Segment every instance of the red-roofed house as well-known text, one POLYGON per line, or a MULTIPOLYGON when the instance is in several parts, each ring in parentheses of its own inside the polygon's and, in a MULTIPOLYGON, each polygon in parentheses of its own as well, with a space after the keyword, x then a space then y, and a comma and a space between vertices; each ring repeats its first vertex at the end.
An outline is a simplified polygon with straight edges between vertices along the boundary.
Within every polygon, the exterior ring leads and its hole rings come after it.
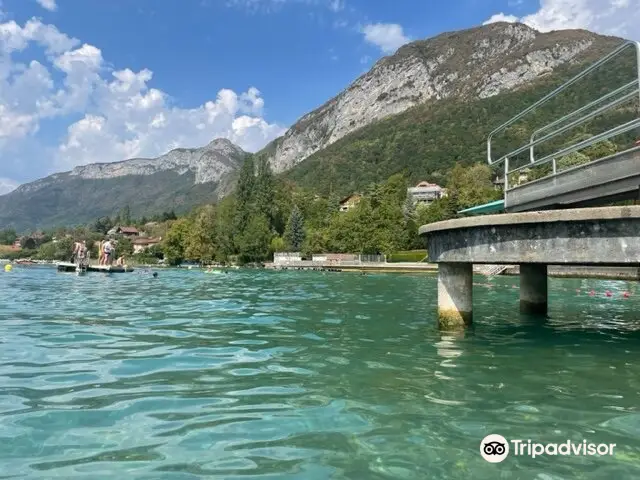
POLYGON ((136 237, 140 235, 140 233, 138 229, 134 227, 124 226, 118 226, 113 228, 106 233, 109 235, 115 235, 119 234, 128 237, 136 237))

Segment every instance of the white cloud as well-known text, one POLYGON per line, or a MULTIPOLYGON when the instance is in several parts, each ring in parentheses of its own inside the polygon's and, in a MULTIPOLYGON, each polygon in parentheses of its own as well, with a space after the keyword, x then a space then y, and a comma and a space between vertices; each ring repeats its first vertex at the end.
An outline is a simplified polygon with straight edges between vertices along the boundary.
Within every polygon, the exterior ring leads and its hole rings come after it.
POLYGON ((365 36, 365 40, 381 49, 382 53, 389 54, 395 52, 399 47, 409 42, 411 40, 404 35, 402 26, 398 24, 386 24, 379 23, 364 26, 362 32, 365 36))
POLYGON ((497 21, 501 18, 505 21, 520 21, 542 32, 564 29, 586 29, 602 34, 619 36, 636 40, 640 40, 640 30, 637 26, 640 22, 640 0, 541 0, 537 12, 518 18, 513 15, 497 14, 491 17, 486 23, 497 21))
POLYGON ((504 22, 513 23, 518 21, 518 17, 514 15, 506 15, 503 13, 497 13, 499 14, 495 14, 483 23, 483 25, 485 25, 498 22, 504 22))
POLYGON ((56 1, 54 0, 36 0, 38 4, 39 4, 44 8, 47 10, 51 11, 55 11, 57 8, 56 1))
POLYGON ((188 147, 205 145, 215 137, 226 137, 246 150, 255 151, 274 138, 284 133, 284 129, 276 125, 270 124, 255 114, 262 111, 263 101, 258 90, 253 88, 239 95, 228 89, 220 90, 215 101, 209 101, 195 109, 183 109, 172 107, 167 96, 157 89, 151 89, 145 84, 151 79, 149 70, 136 73, 129 71, 113 72, 114 80, 103 86, 106 90, 96 96, 99 114, 90 114, 69 126, 65 142, 59 146, 56 158, 56 166, 60 169, 67 169, 80 164, 111 161, 119 159, 160 154, 178 146, 188 147))
POLYGON ((9 193, 15 189, 18 185, 18 183, 13 181, 9 179, 0 177, 0 195, 3 195, 9 193))
MULTIPOLYGON (((216 137, 226 137, 248 151, 255 151, 285 131, 281 126, 269 123, 263 118, 264 100, 255 86, 239 93, 222 88, 215 98, 192 108, 178 108, 170 95, 152 86, 153 74, 148 68, 136 72, 127 68, 113 70, 105 60, 100 49, 67 36, 52 25, 47 25, 36 19, 31 19, 22 26, 13 21, 0 24, 0 175, 11 178, 35 177, 87 163, 116 161, 136 156, 156 156, 178 146, 195 147, 207 144, 216 137), (66 126, 66 133, 57 144, 45 144, 39 134, 42 122, 51 119, 66 126), (16 59, 18 52, 22 58, 34 45, 45 52, 43 63, 34 60, 24 65, 16 59)), ((4 179, 0 188, 8 188, 15 183, 4 179)))
POLYGON ((46 25, 37 19, 31 19, 25 23, 24 27, 19 26, 15 21, 11 21, 0 24, 0 52, 7 54, 17 51, 24 50, 30 42, 34 42, 39 45, 45 48, 48 55, 53 55, 62 53, 76 46, 80 43, 77 39, 74 39, 61 32, 53 25, 46 25))

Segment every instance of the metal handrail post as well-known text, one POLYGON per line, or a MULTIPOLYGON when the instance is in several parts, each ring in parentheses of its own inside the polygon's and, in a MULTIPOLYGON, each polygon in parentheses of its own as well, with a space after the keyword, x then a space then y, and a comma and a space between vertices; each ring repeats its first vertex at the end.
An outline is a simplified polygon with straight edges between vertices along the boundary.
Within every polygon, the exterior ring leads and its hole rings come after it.
MULTIPOLYGON (((504 157, 494 161, 491 154, 491 141, 493 136, 498 132, 503 130, 543 104, 579 80, 598 67, 612 58, 631 45, 635 45, 637 53, 637 57, 640 56, 640 42, 626 41, 617 48, 554 90, 497 128, 490 133, 487 140, 487 160, 490 165, 503 161, 504 157)), ((640 78, 640 58, 638 58, 638 67, 637 71, 640 78)))
POLYGON ((543 143, 572 128, 579 125, 585 121, 598 115, 609 109, 619 105, 627 101, 637 94, 635 90, 615 100, 574 121, 569 123, 558 129, 539 138, 528 144, 524 145, 504 156, 512 156, 517 155, 527 150, 536 145, 543 143))
MULTIPOLYGON (((536 161, 535 165, 541 165, 551 161, 558 157, 564 156, 592 145, 599 142, 640 127, 640 118, 635 118, 635 119, 597 135, 548 155, 536 161)), ((531 167, 531 164, 527 164, 516 168, 510 173, 513 173, 531 167)))
MULTIPOLYGON (((610 93, 609 93, 563 117, 552 122, 536 130, 531 134, 530 141, 531 146, 530 149, 530 160, 532 164, 535 160, 534 150, 535 144, 533 144, 536 136, 542 132, 551 128, 571 118, 616 95, 635 85, 637 89, 638 81, 640 80, 636 79, 610 93)), ((630 94, 636 92, 630 92, 630 94)))
MULTIPOLYGON (((640 42, 636 41, 635 40, 634 44, 636 52, 636 58, 637 76, 639 83, 640 81, 640 42)), ((640 90, 639 92, 639 116, 640 114, 640 90)))

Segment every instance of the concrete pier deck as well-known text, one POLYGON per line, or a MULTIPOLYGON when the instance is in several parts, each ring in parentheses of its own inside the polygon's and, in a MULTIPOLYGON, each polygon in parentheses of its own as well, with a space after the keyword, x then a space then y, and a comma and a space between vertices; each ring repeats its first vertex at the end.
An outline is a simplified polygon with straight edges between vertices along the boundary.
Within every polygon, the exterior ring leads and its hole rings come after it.
POLYGON ((426 238, 429 260, 439 264, 438 295, 439 323, 442 328, 460 328, 472 323, 472 290, 469 286, 474 264, 507 264, 518 265, 521 278, 520 307, 522 312, 544 315, 547 310, 547 281, 549 265, 568 267, 578 266, 640 268, 640 206, 573 209, 493 215, 444 221, 422 226, 418 232, 426 238))

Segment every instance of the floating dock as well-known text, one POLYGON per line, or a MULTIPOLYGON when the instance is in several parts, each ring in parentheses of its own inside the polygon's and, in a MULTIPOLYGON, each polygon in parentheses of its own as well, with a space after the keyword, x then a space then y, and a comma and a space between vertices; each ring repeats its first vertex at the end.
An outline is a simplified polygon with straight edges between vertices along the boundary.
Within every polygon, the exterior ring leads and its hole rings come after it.
MULTIPOLYGON (((87 272, 93 272, 116 273, 124 273, 133 272, 133 268, 113 265, 89 265, 86 269, 87 272)), ((57 264, 57 270, 63 272, 76 272, 77 264, 69 262, 61 262, 57 264)))

